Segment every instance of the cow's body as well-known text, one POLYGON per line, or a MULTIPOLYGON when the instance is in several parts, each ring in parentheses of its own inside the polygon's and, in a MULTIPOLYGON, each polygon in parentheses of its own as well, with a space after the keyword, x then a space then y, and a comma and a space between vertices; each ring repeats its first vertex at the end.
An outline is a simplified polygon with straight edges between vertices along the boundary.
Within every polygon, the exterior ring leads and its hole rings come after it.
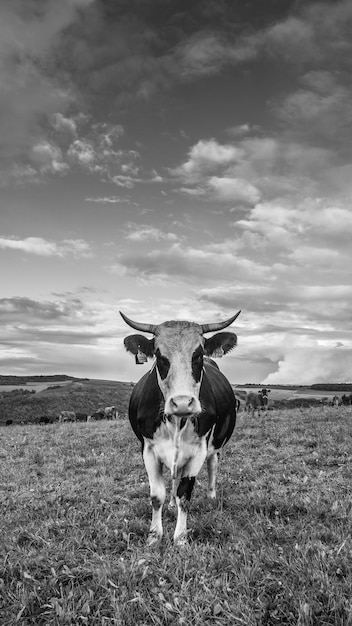
POLYGON ((252 411, 252 418, 257 410, 259 416, 261 410, 267 411, 268 407, 268 393, 272 390, 268 389, 262 389, 257 392, 251 392, 247 393, 245 405, 245 411, 252 411))
POLYGON ((39 424, 52 424, 53 422, 53 420, 49 417, 45 415, 44 415, 39 418, 39 424))
POLYGON ((105 407, 104 412, 104 418, 108 420, 112 420, 117 419, 117 411, 115 406, 111 406, 109 407, 105 407))
POLYGON ((79 412, 77 412, 76 415, 76 421, 79 422, 87 422, 88 417, 87 413, 79 412))
POLYGON ((341 404, 345 406, 350 406, 352 402, 352 393, 351 395, 343 394, 341 398, 341 404))
POLYGON ((103 419, 104 419, 104 411, 103 409, 99 409, 93 413, 89 415, 88 414, 87 420, 88 422, 93 421, 99 421, 103 419))
POLYGON ((72 422, 76 421, 76 413, 72 411, 61 411, 59 415, 59 422, 63 423, 64 422, 72 422))
POLYGON ((167 322, 156 327, 136 324, 124 316, 126 322, 133 327, 154 334, 154 339, 149 341, 139 334, 125 338, 125 347, 136 356, 136 363, 142 354, 157 357, 152 370, 146 373, 134 387, 129 404, 129 417, 132 428, 141 443, 144 462, 149 478, 152 507, 152 519, 148 541, 151 545, 162 537, 162 508, 166 495, 162 471, 163 465, 170 470, 173 483, 172 504, 175 499, 177 506, 177 521, 174 537, 175 542, 185 542, 187 533, 187 512, 195 480, 205 460, 207 460, 209 478, 208 493, 211 498, 216 498, 215 483, 219 449, 229 440, 234 428, 236 419, 236 401, 231 385, 213 360, 204 355, 222 356, 236 345, 237 337, 232 333, 220 333, 205 341, 202 333, 227 327, 237 316, 216 327, 185 322, 167 322))

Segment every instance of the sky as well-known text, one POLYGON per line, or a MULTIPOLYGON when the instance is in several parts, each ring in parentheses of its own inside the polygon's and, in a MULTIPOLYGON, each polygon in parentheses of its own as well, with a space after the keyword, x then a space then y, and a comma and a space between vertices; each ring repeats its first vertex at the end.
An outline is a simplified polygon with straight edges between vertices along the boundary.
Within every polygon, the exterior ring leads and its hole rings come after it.
POLYGON ((135 382, 152 364, 137 365, 123 347, 123 338, 134 332, 120 319, 119 310, 134 320, 156 324, 175 318, 210 324, 242 311, 231 328, 238 336, 238 347, 218 363, 232 383, 303 384, 352 381, 352 279, 351 268, 352 214, 352 5, 351 1, 246 0, 38 0, 1 0, 0 11, 0 375, 59 374, 135 382))

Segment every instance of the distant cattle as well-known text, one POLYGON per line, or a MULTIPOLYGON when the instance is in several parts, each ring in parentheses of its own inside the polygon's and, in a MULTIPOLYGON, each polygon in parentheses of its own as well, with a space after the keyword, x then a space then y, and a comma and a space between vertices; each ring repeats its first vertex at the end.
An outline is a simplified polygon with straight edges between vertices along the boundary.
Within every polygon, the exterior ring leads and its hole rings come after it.
POLYGON ((106 407, 103 409, 99 409, 93 413, 89 415, 87 421, 99 421, 105 419, 109 420, 113 420, 117 419, 118 415, 118 413, 115 406, 109 406, 111 407, 106 407))
POLYGON ((246 397, 245 408, 246 411, 252 411, 252 418, 257 410, 259 416, 261 410, 268 411, 268 394, 272 390, 263 388, 257 391, 259 392, 248 392, 246 397))
POLYGON ((239 398, 235 397, 235 403, 236 411, 239 412, 241 404, 241 402, 239 398))
POLYGON ((340 398, 336 395, 335 394, 331 401, 331 405, 336 407, 340 406, 341 402, 340 398))
POLYGON ((88 417, 88 413, 76 412, 76 421, 81 422, 87 422, 88 417))
POLYGON ((13 420, 11 419, 7 419, 5 423, 6 426, 12 425, 13 424, 13 420))
POLYGON ((350 406, 352 402, 352 394, 350 395, 343 394, 341 398, 341 404, 345 406, 350 406))
POLYGON ((72 411, 61 411, 59 415, 59 422, 63 423, 64 422, 75 422, 76 420, 76 413, 72 411))
POLYGON ((129 417, 132 428, 141 443, 143 459, 149 480, 152 509, 152 519, 147 544, 152 545, 159 541, 163 535, 162 510, 166 495, 166 491, 162 471, 164 466, 170 470, 172 481, 172 496, 170 504, 177 504, 177 519, 173 542, 183 544, 187 539, 187 514, 196 478, 206 459, 208 468, 208 494, 213 500, 216 496, 215 483, 219 452, 231 436, 236 423, 236 400, 231 385, 213 361, 204 357, 220 357, 236 346, 237 338, 233 332, 218 333, 206 339, 203 334, 221 330, 229 326, 237 317, 239 313, 222 322, 211 324, 201 324, 184 321, 169 321, 156 325, 134 322, 121 313, 125 322, 135 330, 154 335, 150 340, 138 333, 124 338, 125 348, 134 355, 137 363, 143 363, 148 358, 155 358, 153 368, 141 378, 132 391, 129 407, 129 417))
POLYGON ((49 424, 53 423, 53 420, 49 417, 45 415, 44 415, 40 417, 38 421, 39 424, 49 424))
POLYGON ((93 421, 99 421, 103 419, 104 419, 104 410, 102 409, 100 409, 88 415, 87 420, 88 422, 93 421))
POLYGON ((118 415, 118 413, 115 406, 111 406, 109 407, 105 407, 104 412, 104 418, 110 420, 112 420, 117 419, 118 415))

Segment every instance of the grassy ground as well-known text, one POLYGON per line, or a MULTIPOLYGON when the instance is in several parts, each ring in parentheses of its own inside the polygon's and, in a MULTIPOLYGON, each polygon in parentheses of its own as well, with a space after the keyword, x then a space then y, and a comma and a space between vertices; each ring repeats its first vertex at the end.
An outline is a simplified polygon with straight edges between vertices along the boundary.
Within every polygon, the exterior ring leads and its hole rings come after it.
POLYGON ((171 543, 175 522, 173 515, 165 509, 164 518, 165 535, 159 547, 152 550, 145 545, 150 519, 149 490, 139 448, 127 421, 43 426, 33 425, 2 428, 0 434, 0 501, 2 514, 0 524, 0 625, 72 625, 105 626, 166 625, 325 626, 352 625, 351 523, 352 519, 351 481, 352 475, 352 413, 350 408, 325 407, 320 409, 273 411, 259 421, 241 413, 233 438, 224 450, 219 473, 218 501, 213 505, 206 500, 206 473, 203 469, 196 484, 189 519, 190 536, 188 546, 176 550, 171 543))

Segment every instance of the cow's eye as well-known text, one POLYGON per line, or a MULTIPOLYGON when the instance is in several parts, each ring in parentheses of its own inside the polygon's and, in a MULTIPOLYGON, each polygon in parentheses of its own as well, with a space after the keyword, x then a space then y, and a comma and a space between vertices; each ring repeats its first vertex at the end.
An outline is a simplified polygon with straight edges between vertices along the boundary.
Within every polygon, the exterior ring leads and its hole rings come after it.
POLYGON ((157 366, 161 379, 165 379, 169 371, 170 367, 170 363, 168 359, 165 356, 161 355, 160 351, 158 348, 155 354, 156 354, 157 366))
POLYGON ((203 367, 203 349, 200 347, 196 349, 192 356, 192 373, 194 378, 196 382, 199 382, 201 378, 201 374, 203 367))

